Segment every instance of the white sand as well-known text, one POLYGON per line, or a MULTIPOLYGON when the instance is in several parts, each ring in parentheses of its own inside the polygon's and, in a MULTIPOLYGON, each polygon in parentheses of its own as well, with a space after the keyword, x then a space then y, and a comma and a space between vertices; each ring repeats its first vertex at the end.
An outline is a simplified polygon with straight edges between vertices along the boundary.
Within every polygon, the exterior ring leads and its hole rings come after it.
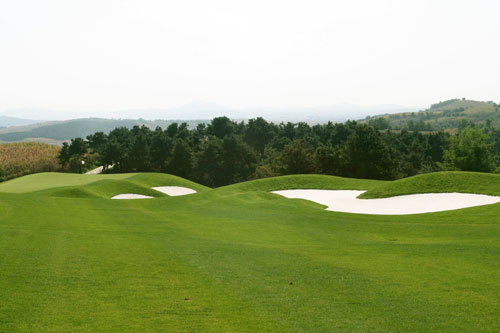
POLYGON ((154 190, 161 192, 170 196, 178 196, 191 194, 198 193, 194 190, 189 188, 176 186, 162 186, 160 187, 153 187, 154 190))
POLYGON ((87 172, 86 174, 90 175, 101 174, 103 170, 103 167, 101 166, 97 168, 87 172))
MULTIPOLYGON (((196 191, 192 189, 184 187, 174 186, 163 186, 159 187, 153 187, 152 189, 166 194, 170 196, 178 196, 191 194, 196 193, 196 191)), ((136 194, 120 194, 110 198, 113 199, 147 199, 152 198, 154 197, 144 195, 136 194)))
POLYGON ((152 198, 154 197, 144 195, 136 194, 120 194, 110 198, 113 199, 147 199, 152 198))
MULTIPOLYGON (((100 174, 104 171, 104 167, 102 166, 101 166, 97 168, 89 171, 85 173, 91 175, 100 174)), ((114 165, 110 165, 112 166, 108 166, 107 170, 113 169, 114 165)))
POLYGON ((386 215, 403 215, 445 211, 484 205, 496 203, 500 202, 500 197, 484 195, 459 193, 440 193, 418 194, 406 195, 394 197, 377 199, 359 199, 355 198, 366 191, 344 190, 327 190, 299 189, 297 190, 285 190, 272 192, 289 198, 293 198, 309 200, 327 206, 326 210, 351 213, 386 215))

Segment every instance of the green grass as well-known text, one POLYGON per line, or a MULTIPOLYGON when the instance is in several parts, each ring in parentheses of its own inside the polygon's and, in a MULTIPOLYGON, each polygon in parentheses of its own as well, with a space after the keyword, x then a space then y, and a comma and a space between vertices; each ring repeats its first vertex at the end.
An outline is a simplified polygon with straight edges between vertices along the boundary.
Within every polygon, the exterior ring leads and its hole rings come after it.
POLYGON ((130 178, 132 174, 95 175, 73 174, 48 173, 41 173, 14 179, 6 182, 0 183, 0 192, 17 193, 25 193, 61 187, 86 185, 100 180, 109 179, 125 179, 130 178))
POLYGON ((111 198, 119 194, 123 194, 127 193, 132 194, 139 194, 154 197, 163 197, 167 195, 154 190, 147 186, 142 185, 126 180, 121 180, 105 179, 82 186, 75 186, 51 189, 44 191, 43 195, 62 197, 87 198, 111 198))
POLYGON ((39 191, 52 190, 48 193, 54 193, 58 196, 74 196, 70 193, 84 192, 89 193, 89 196, 102 196, 106 197, 122 193, 129 193, 144 194, 156 196, 160 196, 159 192, 149 189, 154 186, 182 186, 191 188, 199 192, 208 189, 207 187, 176 176, 164 174, 152 173, 107 174, 103 175, 70 174, 64 173, 41 173, 23 177, 0 183, 0 192, 17 193, 26 193, 39 191), (143 192, 127 192, 135 190, 143 192))
POLYGON ((256 191, 269 191, 285 189, 341 189, 366 190, 374 188, 383 184, 390 183, 385 181, 370 180, 347 178, 333 176, 315 175, 306 174, 304 175, 290 175, 278 177, 268 178, 245 182, 218 188, 217 191, 237 191, 241 192, 256 191))
POLYGON ((419 175, 378 185, 371 188, 360 196, 360 198, 378 198, 417 193, 439 193, 454 192, 496 195, 500 195, 500 175, 496 174, 477 173, 469 172, 460 172, 441 172, 419 175))
POLYGON ((463 191, 500 195, 500 176, 469 173, 435 173, 393 182, 384 182, 305 175, 264 179, 211 190, 176 177, 158 174, 139 174, 92 177, 58 174, 35 175, 0 184, 0 332, 37 331, 59 332, 63 331, 274 332, 378 331, 417 332, 440 331, 495 332, 500 330, 500 204, 438 213, 403 216, 375 216, 328 212, 319 205, 303 200, 290 200, 267 192, 275 189, 298 188, 364 189, 373 197, 409 193, 463 191), (164 185, 195 186, 199 194, 143 200, 105 200, 113 193, 125 189, 146 191, 149 187, 164 185))

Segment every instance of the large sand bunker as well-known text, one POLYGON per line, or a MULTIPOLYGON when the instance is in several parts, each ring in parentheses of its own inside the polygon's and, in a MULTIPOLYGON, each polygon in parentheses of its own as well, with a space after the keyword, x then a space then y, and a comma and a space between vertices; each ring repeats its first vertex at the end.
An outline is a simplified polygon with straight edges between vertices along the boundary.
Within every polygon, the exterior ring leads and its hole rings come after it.
POLYGON ((403 215, 445 211, 484 205, 496 203, 500 202, 500 197, 484 195, 460 193, 434 193, 405 195, 387 198, 375 199, 357 199, 357 197, 366 191, 346 190, 325 190, 303 189, 297 189, 295 190, 289 190, 273 191, 272 193, 278 194, 288 198, 292 198, 309 200, 327 206, 326 210, 341 212, 365 214, 388 215, 403 215))
POLYGON ((196 191, 192 189, 184 187, 176 186, 163 186, 159 187, 153 187, 154 190, 161 192, 170 196, 178 196, 192 194, 196 193, 196 191))

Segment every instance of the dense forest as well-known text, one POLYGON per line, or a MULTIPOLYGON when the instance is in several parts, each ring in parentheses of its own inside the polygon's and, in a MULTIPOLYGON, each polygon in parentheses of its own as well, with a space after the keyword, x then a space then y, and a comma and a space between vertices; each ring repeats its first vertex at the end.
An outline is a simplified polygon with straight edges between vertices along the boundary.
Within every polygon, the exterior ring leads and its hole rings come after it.
POLYGON ((253 179, 279 175, 316 173, 348 177, 390 180, 438 170, 463 170, 489 172, 495 171, 500 156, 500 131, 488 126, 468 126, 453 136, 442 131, 426 132, 403 130, 398 132, 383 130, 376 126, 349 121, 345 123, 330 123, 311 126, 305 123, 288 123, 274 124, 261 118, 251 119, 246 122, 236 122, 224 117, 213 118, 209 124, 199 124, 191 130, 186 123, 172 123, 165 130, 158 126, 154 131, 145 126, 135 126, 130 129, 123 127, 117 128, 106 134, 98 131, 84 139, 76 138, 63 145, 59 157, 61 163, 66 170, 78 172, 89 166, 103 165, 106 172, 145 172, 150 171, 170 173, 210 186, 215 187, 253 179))

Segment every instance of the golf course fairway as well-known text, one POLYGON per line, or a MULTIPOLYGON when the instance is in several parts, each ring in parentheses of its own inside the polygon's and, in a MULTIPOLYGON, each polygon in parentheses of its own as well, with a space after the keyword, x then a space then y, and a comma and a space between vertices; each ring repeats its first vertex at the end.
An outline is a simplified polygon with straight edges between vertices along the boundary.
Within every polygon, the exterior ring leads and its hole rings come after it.
POLYGON ((286 198, 270 192, 289 189, 365 190, 361 198, 385 198, 404 194, 457 192, 500 196, 500 175, 463 172, 439 172, 393 181, 364 180, 315 175, 297 175, 263 179, 212 189, 175 176, 154 173, 107 175, 88 175, 45 173, 32 175, 0 183, 0 332, 36 331, 49 332, 115 332, 132 331, 195 332, 474 332, 499 332, 500 327, 500 203, 443 212, 408 215, 377 215, 342 213, 325 210, 323 206, 310 201, 286 198), (197 193, 171 197, 152 187, 177 186, 191 189, 197 193), (154 197, 146 200, 113 200, 109 199, 124 192, 154 197))

